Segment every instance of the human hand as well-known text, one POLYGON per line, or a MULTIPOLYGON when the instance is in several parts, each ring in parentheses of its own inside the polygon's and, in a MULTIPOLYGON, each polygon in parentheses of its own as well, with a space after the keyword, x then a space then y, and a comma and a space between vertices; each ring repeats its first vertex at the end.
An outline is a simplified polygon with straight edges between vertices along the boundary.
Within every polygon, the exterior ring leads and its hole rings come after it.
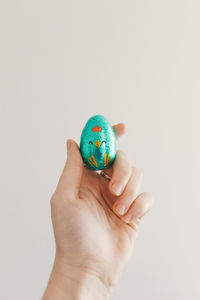
MULTIPOLYGON (((142 174, 140 170, 132 166, 128 156, 122 150, 118 150, 114 164, 104 171, 112 178, 108 181, 96 172, 87 168, 84 164, 77 143, 72 140, 67 140, 67 160, 65 166, 58 183, 56 190, 51 199, 51 211, 55 237, 56 247, 56 253, 54 265, 47 289, 44 296, 43 300, 64 299, 83 299, 107 299, 111 291, 116 285, 132 254, 134 243, 138 233, 138 227, 144 214, 153 206, 153 196, 149 193, 138 194, 142 179, 142 174)), ((121 123, 113 126, 117 138, 124 134, 125 130, 125 124, 121 123)))

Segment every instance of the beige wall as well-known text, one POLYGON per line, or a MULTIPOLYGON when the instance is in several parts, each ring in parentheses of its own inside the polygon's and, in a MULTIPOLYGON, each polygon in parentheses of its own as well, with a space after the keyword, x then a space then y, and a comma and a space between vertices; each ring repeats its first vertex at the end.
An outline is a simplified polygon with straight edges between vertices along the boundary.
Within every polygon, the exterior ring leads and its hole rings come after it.
POLYGON ((199 186, 200 162, 199 156, 200 148, 199 130, 200 126, 200 20, 199 16, 200 2, 179 0, 167 1, 154 0, 138 1, 125 0, 121 1, 74 1, 14 0, 1 2, 0 17, 0 128, 1 151, 0 160, 0 199, 1 203, 0 216, 0 273, 1 279, 0 298, 6 300, 16 299, 25 300, 40 299, 50 270, 54 254, 53 234, 51 228, 49 199, 55 187, 65 160, 65 139, 72 138, 79 142, 82 127, 89 117, 95 114, 102 114, 108 118, 111 123, 123 122, 127 123, 127 134, 118 142, 118 148, 123 148, 131 157, 132 163, 144 171, 144 181, 142 190, 155 192, 156 205, 150 214, 145 218, 140 230, 141 234, 137 242, 133 258, 112 298, 116 300, 124 299, 129 300, 137 299, 176 300, 200 299, 200 233, 200 190, 199 186))

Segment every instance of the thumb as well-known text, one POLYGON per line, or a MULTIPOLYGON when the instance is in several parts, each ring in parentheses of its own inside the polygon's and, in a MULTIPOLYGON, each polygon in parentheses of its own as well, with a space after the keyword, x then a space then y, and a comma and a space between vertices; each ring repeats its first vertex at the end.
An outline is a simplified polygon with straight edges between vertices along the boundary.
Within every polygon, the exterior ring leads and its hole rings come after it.
POLYGON ((83 162, 80 152, 79 147, 75 141, 73 140, 68 139, 67 142, 67 159, 62 173, 60 177, 57 189, 61 190, 67 197, 72 198, 77 197, 78 195, 84 165, 83 162))

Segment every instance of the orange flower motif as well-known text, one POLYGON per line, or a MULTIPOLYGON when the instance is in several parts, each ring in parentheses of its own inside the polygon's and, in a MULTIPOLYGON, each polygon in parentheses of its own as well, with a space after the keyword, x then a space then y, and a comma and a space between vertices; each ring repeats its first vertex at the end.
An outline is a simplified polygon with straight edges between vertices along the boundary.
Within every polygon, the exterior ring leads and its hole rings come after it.
POLYGON ((95 132, 101 132, 102 128, 103 127, 99 127, 96 125, 93 129, 92 127, 92 131, 95 132))

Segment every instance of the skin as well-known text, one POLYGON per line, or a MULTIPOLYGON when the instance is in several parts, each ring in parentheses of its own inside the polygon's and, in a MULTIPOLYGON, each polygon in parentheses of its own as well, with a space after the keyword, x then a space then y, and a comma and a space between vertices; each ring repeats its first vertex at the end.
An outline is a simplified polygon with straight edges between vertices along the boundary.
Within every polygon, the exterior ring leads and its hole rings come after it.
MULTIPOLYGON (((104 171, 112 178, 109 182, 98 173, 87 168, 83 163, 77 143, 73 140, 69 139, 67 142, 67 160, 55 191, 51 198, 51 213, 56 245, 56 252, 55 259, 51 274, 45 291, 42 300, 63 300, 108 299, 112 291, 117 284, 122 274, 132 255, 134 243, 138 235, 138 227, 145 213, 150 210, 153 205, 154 199, 151 193, 144 193, 138 194, 142 179, 142 172, 137 168, 132 166, 128 157, 124 151, 118 150, 114 164, 104 171)), ((124 123, 120 123, 113 126, 117 139, 126 132, 126 127, 124 123)))

